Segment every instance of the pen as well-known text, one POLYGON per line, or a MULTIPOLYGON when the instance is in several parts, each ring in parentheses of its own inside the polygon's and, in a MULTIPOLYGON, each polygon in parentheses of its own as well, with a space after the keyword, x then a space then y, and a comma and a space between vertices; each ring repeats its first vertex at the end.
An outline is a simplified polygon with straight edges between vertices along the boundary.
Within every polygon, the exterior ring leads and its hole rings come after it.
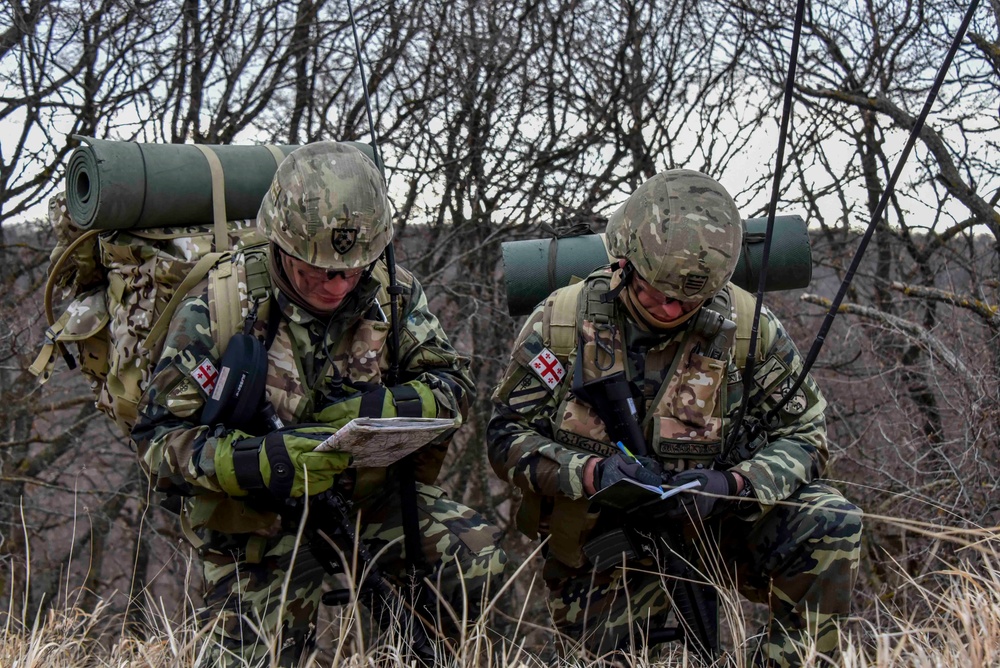
POLYGON ((620 451, 637 463, 642 467, 642 462, 625 447, 622 441, 618 441, 616 444, 620 451))

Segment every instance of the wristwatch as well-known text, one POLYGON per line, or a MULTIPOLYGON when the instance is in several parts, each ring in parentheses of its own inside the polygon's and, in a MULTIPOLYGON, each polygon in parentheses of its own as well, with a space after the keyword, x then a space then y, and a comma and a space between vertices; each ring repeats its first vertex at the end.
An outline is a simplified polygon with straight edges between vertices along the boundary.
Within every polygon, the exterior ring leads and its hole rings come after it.
POLYGON ((741 499, 753 498, 754 494, 753 487, 749 479, 741 474, 737 473, 735 475, 739 476, 743 481, 743 487, 740 492, 738 492, 736 496, 741 499))

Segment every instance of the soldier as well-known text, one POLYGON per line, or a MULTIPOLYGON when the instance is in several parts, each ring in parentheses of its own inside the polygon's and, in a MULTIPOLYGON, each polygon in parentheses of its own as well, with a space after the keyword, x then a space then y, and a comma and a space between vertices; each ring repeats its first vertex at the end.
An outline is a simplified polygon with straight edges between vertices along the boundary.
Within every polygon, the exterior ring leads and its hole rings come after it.
MULTIPOLYGON (((826 402, 810 377, 757 439, 725 446, 743 397, 742 372, 746 361, 754 298, 730 283, 741 249, 743 226, 737 207, 725 189, 709 176, 689 170, 669 170, 646 180, 610 218, 607 229, 608 253, 618 260, 579 283, 557 290, 531 314, 516 340, 509 364, 493 396, 495 408, 488 430, 489 454, 495 473, 521 490, 518 528, 529 537, 547 537, 543 572, 556 625, 570 638, 582 640, 590 651, 604 655, 662 624, 671 604, 652 561, 646 559, 608 570, 596 569, 584 552, 584 544, 628 522, 628 517, 590 501, 593 494, 623 478, 670 488, 697 481, 699 487, 669 498, 665 522, 682 523, 690 539, 709 518, 719 525, 717 555, 707 561, 723 565, 742 595, 769 605, 771 617, 759 646, 748 649, 757 665, 793 666, 801 663, 801 649, 814 641, 817 651, 834 656, 838 646, 838 622, 847 615, 859 560, 860 512, 837 491, 820 480, 828 457, 824 412, 826 402), (603 409, 587 387, 621 373, 629 383, 648 459, 619 451, 598 414, 603 409)), ((757 364, 750 393, 748 419, 759 420, 778 402, 804 364, 778 318, 763 308, 757 364)))
POLYGON ((425 572, 445 603, 474 622, 483 596, 496 591, 507 558, 498 546, 499 532, 476 512, 448 498, 434 483, 454 429, 416 452, 408 475, 405 462, 385 468, 349 468, 346 454, 312 451, 318 442, 357 416, 465 418, 474 395, 468 360, 457 354, 430 309, 419 282, 407 271, 397 268, 400 297, 398 351, 393 351, 388 311, 390 281, 383 254, 394 233, 384 183, 374 163, 356 148, 336 142, 319 142, 296 149, 281 162, 257 215, 257 228, 268 241, 263 295, 248 277, 240 308, 261 348, 266 345, 266 404, 286 427, 274 430, 257 418, 219 425, 203 425, 203 408, 213 400, 220 367, 220 342, 234 333, 219 331, 218 314, 231 306, 216 303, 211 280, 185 300, 171 320, 162 355, 139 405, 139 418, 132 433, 142 463, 157 490, 185 497, 182 525, 204 559, 206 609, 223 617, 216 627, 224 663, 254 665, 268 654, 271 638, 281 639, 280 662, 292 665, 312 643, 324 575, 309 544, 296 544, 297 523, 273 512, 289 500, 333 490, 351 499, 360 517, 360 539, 372 555, 384 549, 376 564, 404 591, 411 578, 401 537, 409 511, 418 530, 425 572), (401 503, 407 475, 415 477, 415 504, 401 503), (400 368, 394 386, 384 386, 394 352, 400 368))

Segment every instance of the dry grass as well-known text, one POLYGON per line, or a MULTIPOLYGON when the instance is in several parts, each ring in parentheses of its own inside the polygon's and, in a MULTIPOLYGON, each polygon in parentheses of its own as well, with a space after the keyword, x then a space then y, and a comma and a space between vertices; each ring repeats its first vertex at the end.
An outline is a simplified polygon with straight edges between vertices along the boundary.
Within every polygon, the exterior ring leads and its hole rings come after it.
MULTIPOLYGON (((854 668, 912 666, 975 668, 1000 665, 1000 541, 992 531, 955 531, 892 518, 869 517, 865 520, 896 523, 915 533, 959 547, 954 553, 962 563, 948 564, 915 578, 898 569, 900 585, 884 596, 856 602, 855 616, 844 625, 841 657, 835 664, 809 647, 801 648, 804 666, 854 668)), ((1 619, 0 666, 14 668, 147 667, 197 666, 212 648, 211 627, 198 625, 191 602, 182 611, 167 610, 161 602, 145 600, 142 626, 128 625, 109 599, 85 612, 68 597, 48 607, 45 613, 30 619, 12 605, 1 619)), ((554 665, 553 648, 570 646, 573 639, 560 638, 554 630, 526 617, 527 602, 544 596, 544 588, 524 565, 506 585, 528 593, 513 605, 503 591, 493 596, 482 619, 469 621, 465 635, 457 642, 439 642, 436 667, 477 666, 484 668, 528 667, 554 665), (498 626, 507 629, 501 638, 498 626)), ((304 666, 383 666, 393 668, 415 665, 400 634, 380 634, 373 630, 365 612, 357 604, 326 610, 319 628, 319 648, 304 662, 304 666)), ((755 608, 724 591, 719 614, 728 651, 716 665, 743 668, 746 664, 741 652, 730 649, 745 644, 748 629, 759 624, 760 607, 755 608)), ((705 666, 676 642, 629 658, 632 666, 705 666)), ((596 666, 597 662, 574 659, 569 665, 596 666)), ((460 612, 444 611, 461 620, 460 612)))

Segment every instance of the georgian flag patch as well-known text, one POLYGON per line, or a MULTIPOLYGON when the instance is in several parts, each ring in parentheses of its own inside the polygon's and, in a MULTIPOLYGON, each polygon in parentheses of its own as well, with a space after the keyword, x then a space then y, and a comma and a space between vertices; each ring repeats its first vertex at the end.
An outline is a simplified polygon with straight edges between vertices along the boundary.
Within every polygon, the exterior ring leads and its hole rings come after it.
POLYGON ((209 358, 204 358, 199 364, 190 374, 195 381, 208 395, 212 395, 218 379, 219 374, 217 369, 209 358))
POLYGON ((529 366, 542 381, 551 389, 558 385, 565 375, 565 370, 563 366, 552 352, 544 347, 540 353, 530 360, 529 366))

